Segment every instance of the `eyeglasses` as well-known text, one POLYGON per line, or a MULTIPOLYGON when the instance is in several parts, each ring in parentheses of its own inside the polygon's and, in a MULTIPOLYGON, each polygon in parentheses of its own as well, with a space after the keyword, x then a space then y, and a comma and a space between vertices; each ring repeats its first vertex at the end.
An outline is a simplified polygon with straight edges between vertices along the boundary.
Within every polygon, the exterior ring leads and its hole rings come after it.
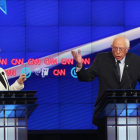
POLYGON ((124 48, 112 47, 113 52, 114 51, 118 51, 118 48, 120 52, 122 52, 128 49, 126 48, 124 48))

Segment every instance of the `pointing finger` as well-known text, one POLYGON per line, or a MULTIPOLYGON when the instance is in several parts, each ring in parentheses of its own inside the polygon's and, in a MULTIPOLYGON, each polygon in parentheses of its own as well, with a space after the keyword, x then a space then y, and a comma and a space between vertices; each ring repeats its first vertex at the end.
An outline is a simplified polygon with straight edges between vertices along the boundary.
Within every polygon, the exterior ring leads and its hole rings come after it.
POLYGON ((78 55, 81 55, 81 50, 79 48, 78 53, 78 55))
POLYGON ((77 53, 74 51, 72 51, 72 54, 74 58, 76 57, 77 53))
POLYGON ((74 51, 71 51, 71 53, 74 57, 74 51))

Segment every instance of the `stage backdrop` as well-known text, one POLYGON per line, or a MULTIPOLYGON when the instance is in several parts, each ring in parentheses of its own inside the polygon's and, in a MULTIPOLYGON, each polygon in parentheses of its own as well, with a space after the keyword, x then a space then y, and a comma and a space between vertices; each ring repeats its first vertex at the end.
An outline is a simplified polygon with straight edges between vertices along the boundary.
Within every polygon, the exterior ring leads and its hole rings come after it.
POLYGON ((101 52, 111 51, 110 44, 113 37, 118 34, 123 34, 131 40, 131 47, 130 52, 140 55, 140 7, 139 9, 140 1, 118 0, 106 0, 102 1, 98 0, 0 0, 0 59, 0 66, 4 68, 11 84, 16 80, 21 73, 25 73, 28 77, 26 82, 24 90, 37 90, 38 103, 39 105, 28 121, 28 130, 59 130, 88 129, 97 129, 92 123, 92 120, 94 105, 97 95, 98 89, 98 78, 91 82, 79 82, 76 75, 75 70, 76 62, 72 60, 71 51, 81 49, 83 58, 83 63, 86 69, 93 62, 97 54, 101 52))

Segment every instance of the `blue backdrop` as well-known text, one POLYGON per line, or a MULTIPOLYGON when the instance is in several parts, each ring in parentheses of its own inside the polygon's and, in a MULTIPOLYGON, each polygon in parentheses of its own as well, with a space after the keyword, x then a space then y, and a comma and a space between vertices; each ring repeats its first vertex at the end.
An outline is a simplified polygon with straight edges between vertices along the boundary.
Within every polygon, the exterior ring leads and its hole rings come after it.
POLYGON ((139 9, 140 1, 118 0, 106 0, 102 1, 98 0, 0 0, 0 47, 1 51, 0 54, 1 59, 7 59, 7 65, 1 65, 2 68, 7 69, 17 69, 16 75, 8 78, 11 85, 18 77, 23 67, 27 67, 31 69, 32 73, 25 83, 25 87, 24 90, 37 90, 38 104, 40 104, 28 120, 28 130, 51 130, 55 129, 59 130, 84 129, 97 129, 92 123, 93 110, 98 90, 98 78, 91 82, 79 82, 76 77, 75 72, 71 70, 76 66, 76 62, 65 65, 61 63, 62 58, 72 58, 70 50, 80 48, 84 59, 90 58, 90 64, 84 64, 87 69, 96 56, 96 54, 100 52, 111 51, 110 46, 111 41, 107 38, 122 33, 131 40, 131 47, 130 52, 140 55, 140 36, 136 35, 140 33, 140 7, 139 9), (11 59, 21 59, 24 58, 24 65, 16 65, 11 64, 11 59), (26 62, 30 59, 40 59, 41 63, 30 65, 26 62), (46 65, 45 62, 49 62, 46 65), (60 72, 61 69, 63 73, 60 72))

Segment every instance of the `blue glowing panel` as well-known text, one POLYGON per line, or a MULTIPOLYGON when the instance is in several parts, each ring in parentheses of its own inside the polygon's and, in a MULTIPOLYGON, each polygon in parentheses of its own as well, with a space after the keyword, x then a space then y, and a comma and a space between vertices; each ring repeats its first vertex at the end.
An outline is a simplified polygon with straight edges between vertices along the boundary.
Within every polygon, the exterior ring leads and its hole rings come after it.
MULTIPOLYGON (((98 92, 99 84, 98 78, 95 78, 94 81, 88 82, 82 82, 78 81, 75 71, 76 61, 72 62, 69 64, 63 60, 61 64, 61 58, 71 59, 72 57, 70 51, 75 47, 81 46, 84 48, 81 53, 84 59, 90 58, 90 64, 84 64, 85 69, 91 65, 98 53, 112 50, 110 49, 102 50, 99 52, 95 52, 91 53, 91 42, 102 39, 139 27, 140 21, 139 7, 140 3, 139 1, 117 0, 106 0, 102 1, 98 0, 27 0, 0 0, 0 39, 1 59, 7 58, 7 65, 0 65, 2 68, 6 69, 15 66, 10 62, 14 58, 24 58, 24 62, 27 62, 23 67, 15 67, 19 70, 26 66, 32 70, 31 76, 25 82, 25 88, 22 90, 37 90, 38 103, 39 105, 30 117, 28 121, 28 130, 61 130, 68 129, 66 130, 79 129, 97 129, 92 123, 92 119, 94 108, 94 104, 96 100, 98 92), (51 65, 50 63, 44 64, 44 58, 57 58, 57 64, 51 65), (41 64, 28 64, 29 59, 41 59, 41 64), (58 71, 61 69, 65 71, 64 76, 62 71, 58 71)), ((130 52, 140 55, 140 39, 136 38, 130 42, 131 47, 130 52)), ((8 83, 12 84, 18 77, 10 78, 8 83)), ((138 31, 134 33, 133 39, 138 31)), ((135 88, 139 90, 139 85, 135 88)), ((0 113, 0 117, 4 114, 0 113)))
MULTIPOLYGON (((3 52, 5 53, 1 52, 0 54, 1 60, 0 67, 3 67, 1 68, 6 69, 10 67, 13 67, 19 64, 17 63, 16 63, 15 59, 25 59, 25 52, 14 52, 14 56, 13 58, 13 53, 11 52, 3 52), (7 65, 6 63, 7 60, 7 65)), ((23 63, 25 62, 24 60, 23 63)), ((14 67, 13 69, 15 69, 14 67)))
POLYGON ((59 1, 59 25, 91 25, 91 1, 59 1))
POLYGON ((7 14, 7 9, 6 0, 1 0, 0 3, 0 10, 5 14, 7 14))
POLYGON ((59 127, 59 104, 40 104, 33 113, 28 120, 28 130, 50 130, 55 129, 55 130, 57 129, 58 131, 59 127))
POLYGON ((70 78, 61 77, 59 83, 60 98, 60 102, 63 103, 67 104, 69 103, 73 103, 77 104, 82 103, 80 104, 85 103, 92 104, 92 96, 93 86, 91 82, 79 82, 78 79, 72 77, 70 78))
POLYGON ((25 28, 23 27, 0 27, 0 46, 1 52, 24 52, 25 50, 25 28))
POLYGON ((92 104, 61 104, 60 107, 60 129, 92 129, 92 117, 93 113, 92 108, 92 104))
POLYGON ((137 26, 135 25, 140 26, 140 10, 139 9, 140 1, 126 1, 125 4, 125 25, 128 26, 137 26))
POLYGON ((66 70, 63 72, 60 71, 60 67, 58 66, 52 68, 46 67, 41 67, 41 69, 38 65, 34 66, 24 65, 27 67, 31 69, 32 71, 32 73, 30 77, 32 79, 33 78, 37 78, 45 79, 48 78, 46 79, 51 78, 65 77, 66 70), (63 74, 64 72, 64 76, 63 74), (62 74, 59 74, 60 73, 62 74))
POLYGON ((129 52, 133 53, 139 56, 140 56, 140 48, 139 50, 140 46, 140 38, 130 41, 130 48, 129 52))
MULTIPOLYGON (((35 52, 26 52, 25 57, 25 62, 29 62, 28 61, 30 58, 35 59, 40 59, 46 56, 47 59, 49 55, 55 53, 53 52, 45 52, 47 51, 43 52, 37 52, 33 51, 35 52)), ((43 63, 43 62, 42 61, 42 63, 43 63)))
POLYGON ((124 2, 122 1, 92 1, 92 25, 97 26, 113 26, 111 25, 119 26, 123 26, 124 24, 124 2))
POLYGON ((2 8, 3 6, 2 7, 4 0, 3 0, 1 1, 0 2, 0 26, 2 25, 5 26, 24 26, 25 24, 25 1, 14 0, 10 1, 9 0, 5 2, 5 8, 2 8))
POLYGON ((27 51, 25 60, 26 62, 26 66, 30 68, 31 70, 32 68, 32 73, 31 78, 48 78, 52 77, 55 78, 55 77, 59 77, 59 75, 57 75, 57 70, 60 69, 60 68, 58 60, 58 53, 51 52, 47 52, 43 51, 45 52, 28 52, 27 51), (50 55, 51 54, 53 55, 50 55))
POLYGON ((124 26, 92 26, 92 41, 96 41, 101 39, 104 38, 114 35, 119 33, 123 33, 124 31, 124 26))
POLYGON ((43 0, 45 1, 26 1, 26 24, 27 26, 38 25, 43 25, 41 26, 48 25, 58 25, 58 1, 47 1, 43 0))
POLYGON ((127 31, 132 30, 138 28, 138 26, 136 25, 132 26, 124 26, 126 32, 127 31))
POLYGON ((28 79, 25 83, 25 89, 23 90, 37 90, 38 103, 39 105, 41 104, 52 103, 50 104, 55 103, 59 103, 59 78, 55 77, 57 78, 48 78, 47 76, 43 78, 41 77, 43 76, 39 76, 39 78, 36 74, 36 78, 30 78, 32 77, 28 78, 28 79))
MULTIPOLYGON (((106 1, 126 1, 124 0, 103 0, 106 1)), ((100 0, 91 0, 94 1, 102 1, 100 0)))
POLYGON ((56 26, 52 26, 48 27, 27 27, 26 30, 26 51, 33 52, 42 52, 46 51, 51 52, 57 52, 58 50, 58 27, 56 26))
MULTIPOLYGON (((91 41, 91 26, 60 26, 59 29, 59 51, 67 50, 68 49, 79 46, 84 44, 92 42, 91 41)), ((87 51, 89 51, 88 49, 87 51)))
MULTIPOLYGON (((90 0, 70 0, 73 1, 92 1, 90 0)), ((60 1, 71 1, 69 0, 57 0, 60 1)))
MULTIPOLYGON (((140 55, 140 48, 139 50, 140 46, 140 41, 139 39, 139 43, 135 45, 136 46, 130 49, 130 52, 138 55, 139 57, 140 55)), ((131 44, 130 43, 130 45, 131 45, 131 44)))

